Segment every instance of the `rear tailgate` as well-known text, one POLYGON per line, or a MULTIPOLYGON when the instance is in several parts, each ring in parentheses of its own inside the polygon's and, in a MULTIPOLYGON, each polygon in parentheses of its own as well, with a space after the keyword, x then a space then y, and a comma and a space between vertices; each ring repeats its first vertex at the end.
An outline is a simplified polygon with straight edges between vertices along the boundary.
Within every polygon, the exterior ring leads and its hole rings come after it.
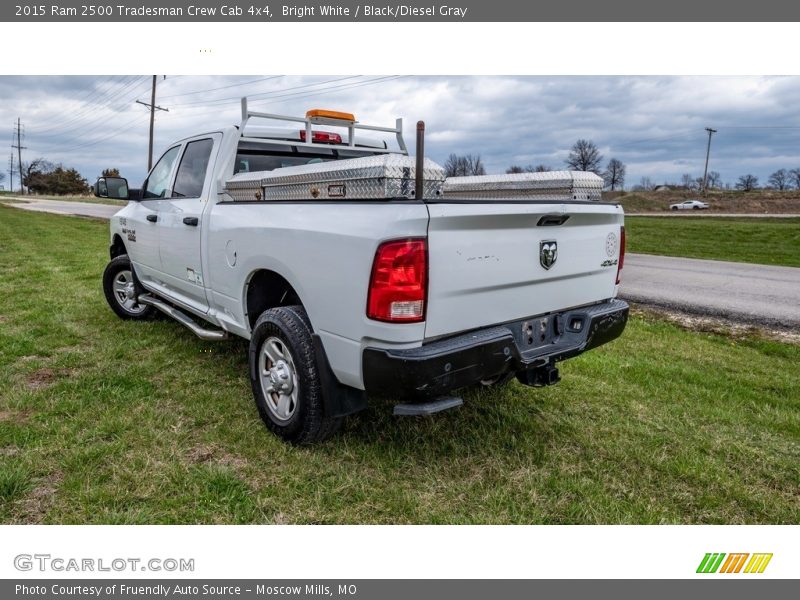
POLYGON ((501 201, 445 201, 428 203, 430 218, 428 236, 429 280, 425 338, 429 339, 593 303, 616 296, 616 278, 623 213, 621 206, 596 202, 574 203, 505 203, 501 201), (555 262, 547 268, 547 252, 556 249, 555 262))

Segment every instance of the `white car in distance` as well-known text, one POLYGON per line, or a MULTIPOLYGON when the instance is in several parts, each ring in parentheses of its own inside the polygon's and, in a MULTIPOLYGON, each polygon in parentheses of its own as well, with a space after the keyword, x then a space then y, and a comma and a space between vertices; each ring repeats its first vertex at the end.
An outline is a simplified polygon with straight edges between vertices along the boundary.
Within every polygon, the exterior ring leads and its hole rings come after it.
POLYGON ((709 204, 698 200, 686 200, 685 202, 670 205, 670 210, 694 210, 707 209, 709 208, 709 204))

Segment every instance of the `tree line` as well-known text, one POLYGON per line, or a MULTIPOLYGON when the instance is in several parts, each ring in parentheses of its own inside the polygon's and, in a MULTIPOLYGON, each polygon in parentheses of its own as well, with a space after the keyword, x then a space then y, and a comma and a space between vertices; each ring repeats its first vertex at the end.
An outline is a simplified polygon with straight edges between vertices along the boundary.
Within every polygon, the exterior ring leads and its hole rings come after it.
MULTIPOLYGON (((603 177, 606 189, 612 191, 623 190, 625 185, 626 165, 619 159, 612 157, 603 165, 603 157, 595 143, 586 139, 579 139, 573 144, 567 157, 564 162, 566 169, 591 172, 603 177)), ((477 175, 485 175, 485 170, 480 155, 474 156, 470 154, 462 156, 451 153, 445 165, 445 172, 447 177, 477 175)), ((723 183, 720 172, 709 170, 705 184, 707 189, 729 189, 733 188, 744 191, 760 189, 758 177, 752 174, 741 175, 733 185, 723 183)), ((768 179, 768 188, 780 190, 796 189, 800 190, 800 168, 790 170, 780 169, 771 174, 768 179)), ((704 187, 703 177, 697 177, 685 173, 679 182, 665 185, 693 191, 700 190, 704 187)), ((546 172, 553 170, 550 166, 542 164, 524 166, 512 165, 505 170, 507 174, 546 172)), ((632 187, 633 191, 648 191, 659 187, 648 177, 642 177, 639 183, 632 187)))
POLYGON ((22 183, 29 193, 47 195, 84 195, 89 193, 91 189, 86 179, 74 168, 67 168, 60 164, 55 164, 43 158, 38 158, 22 165, 22 183))

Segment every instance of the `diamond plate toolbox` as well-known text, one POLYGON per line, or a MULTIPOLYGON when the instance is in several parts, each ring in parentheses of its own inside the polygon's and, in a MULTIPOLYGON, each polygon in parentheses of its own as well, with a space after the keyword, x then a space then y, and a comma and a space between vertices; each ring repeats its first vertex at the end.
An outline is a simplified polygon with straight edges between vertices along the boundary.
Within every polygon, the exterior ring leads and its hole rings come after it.
POLYGON ((553 171, 549 172, 457 177, 450 177, 446 179, 443 192, 445 198, 472 200, 497 199, 525 199, 560 202, 579 201, 600 201, 604 183, 602 178, 592 172, 572 171, 553 171))
MULTIPOLYGON (((411 199, 415 198, 415 180, 416 172, 415 159, 404 155, 381 155, 280 168, 272 171, 263 171, 237 174, 227 181, 225 191, 235 201, 318 200, 360 200, 402 198, 411 199)), ((423 171, 424 183, 424 199, 433 199, 441 197, 445 177, 443 167, 425 158, 423 171)))

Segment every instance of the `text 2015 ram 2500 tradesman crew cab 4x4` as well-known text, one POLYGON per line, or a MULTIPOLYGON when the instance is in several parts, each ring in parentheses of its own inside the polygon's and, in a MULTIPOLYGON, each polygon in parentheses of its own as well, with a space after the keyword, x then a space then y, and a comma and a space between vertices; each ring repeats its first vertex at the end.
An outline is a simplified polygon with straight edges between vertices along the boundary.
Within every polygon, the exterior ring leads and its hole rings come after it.
POLYGON ((556 363, 618 337, 625 327, 629 306, 616 298, 624 254, 623 210, 619 205, 600 202, 602 180, 594 174, 568 171, 517 175, 446 178, 440 166, 422 157, 424 125, 418 124, 416 159, 408 156, 399 118, 395 127, 366 126, 347 113, 313 110, 302 118, 251 112, 242 100, 242 125, 192 136, 170 145, 150 171, 141 189, 129 191, 124 178, 98 178, 95 191, 98 196, 131 200, 111 220, 111 260, 102 279, 110 307, 122 318, 143 320, 159 309, 205 339, 222 339, 232 334, 249 339, 249 373, 256 405, 267 427, 287 441, 304 445, 332 435, 344 417, 366 407, 367 395, 378 394, 403 400, 394 407, 397 414, 428 414, 462 403, 449 392, 470 385, 501 385, 513 377, 532 387, 559 381, 556 363), (293 123, 289 129, 254 127, 255 117, 293 123), (390 133, 391 144, 360 137, 364 131, 390 133))

